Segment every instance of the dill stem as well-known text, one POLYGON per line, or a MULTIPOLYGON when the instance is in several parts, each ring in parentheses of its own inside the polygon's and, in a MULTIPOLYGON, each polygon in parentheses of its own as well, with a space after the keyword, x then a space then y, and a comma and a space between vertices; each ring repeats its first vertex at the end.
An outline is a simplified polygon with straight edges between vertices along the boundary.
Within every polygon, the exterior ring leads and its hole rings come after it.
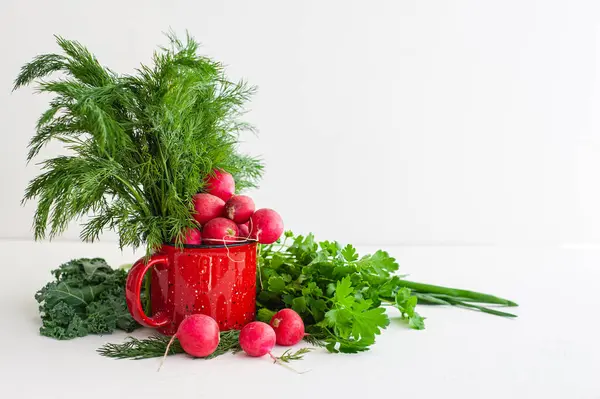
POLYGON ((152 271, 151 270, 146 274, 144 283, 145 299, 145 307, 144 312, 145 310, 146 315, 151 316, 152 309, 151 308, 151 275, 152 271))

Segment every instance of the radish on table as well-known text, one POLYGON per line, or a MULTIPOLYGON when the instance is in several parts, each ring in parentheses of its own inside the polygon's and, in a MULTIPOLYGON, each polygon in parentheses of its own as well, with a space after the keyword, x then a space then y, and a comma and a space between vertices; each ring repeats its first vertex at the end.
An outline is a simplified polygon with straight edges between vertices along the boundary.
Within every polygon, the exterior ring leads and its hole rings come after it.
POLYGON ((207 315, 199 314, 193 314, 186 317, 180 324, 176 333, 171 339, 167 347, 163 359, 163 363, 175 338, 178 338, 183 350, 190 355, 196 357, 204 357, 208 356, 214 352, 219 344, 220 336, 219 326, 215 320, 207 315))
POLYGON ((298 313, 291 309, 282 309, 273 316, 270 322, 271 327, 274 329, 276 336, 276 344, 284 346, 291 346, 296 344, 302 340, 305 335, 305 328, 302 319, 298 313))
POLYGON ((239 340, 240 345, 244 352, 253 357, 260 357, 271 353, 276 341, 276 336, 275 332, 271 326, 265 323, 258 321, 249 323, 243 327, 240 333, 239 340))
POLYGON ((296 370, 286 364, 293 360, 298 360, 302 359, 304 354, 308 353, 312 349, 308 348, 302 348, 292 354, 290 350, 286 350, 281 356, 276 357, 271 352, 276 342, 276 334, 273 328, 268 324, 259 321, 255 321, 248 324, 242 328, 239 337, 239 342, 243 351, 250 356, 255 357, 261 357, 268 354, 271 359, 276 363, 296 373, 300 374, 304 373, 296 370))

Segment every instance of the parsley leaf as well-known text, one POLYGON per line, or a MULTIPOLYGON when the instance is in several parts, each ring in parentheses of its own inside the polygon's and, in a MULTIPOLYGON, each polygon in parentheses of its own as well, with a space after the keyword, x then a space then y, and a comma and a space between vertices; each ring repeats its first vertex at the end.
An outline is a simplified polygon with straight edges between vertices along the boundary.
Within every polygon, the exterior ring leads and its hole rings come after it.
POLYGON ((273 276, 275 277, 270 277, 268 281, 269 290, 274 293, 283 293, 286 287, 286 283, 285 280, 281 277, 277 276, 277 277, 273 276))
POLYGON ((414 329, 421 330, 425 328, 424 323, 424 318, 414 311, 418 301, 417 297, 411 295, 411 291, 409 288, 403 287, 396 293, 395 302, 396 307, 400 310, 403 319, 407 319, 409 327, 414 329))
POLYGON ((423 330, 425 327, 424 322, 424 318, 419 315, 419 314, 415 312, 409 319, 409 327, 413 329, 419 330, 423 330))
POLYGON ((346 261, 350 262, 358 260, 358 255, 356 250, 352 245, 348 244, 341 250, 341 254, 344 258, 346 261))
POLYGON ((374 274, 378 275, 382 277, 389 277, 391 273, 397 271, 399 267, 394 258, 390 256, 387 252, 380 250, 371 255, 367 255, 360 259, 359 266, 366 269, 370 271, 374 274))
POLYGON ((378 307, 372 308, 372 300, 356 299, 349 277, 345 277, 340 281, 338 281, 333 299, 333 307, 325 314, 327 326, 332 328, 336 335, 343 339, 331 337, 325 341, 331 344, 338 350, 343 351, 352 351, 367 347, 371 345, 375 342, 375 335, 379 335, 381 330, 389 325, 389 319, 385 313, 385 309, 378 307))
POLYGON ((292 300, 292 309, 298 313, 300 314, 304 313, 307 309, 307 303, 305 297, 297 297, 292 300))
POLYGON ((257 313, 257 320, 262 322, 269 323, 276 312, 269 310, 265 308, 260 308, 257 313))

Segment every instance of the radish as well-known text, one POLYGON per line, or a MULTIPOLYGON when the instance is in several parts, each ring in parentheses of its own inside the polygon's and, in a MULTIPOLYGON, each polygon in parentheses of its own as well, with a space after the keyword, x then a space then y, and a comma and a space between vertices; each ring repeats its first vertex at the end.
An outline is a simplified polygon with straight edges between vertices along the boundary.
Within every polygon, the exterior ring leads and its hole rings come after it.
POLYGON ((188 229, 184 238, 183 244, 193 245, 201 245, 202 243, 202 237, 201 232, 197 229, 188 229))
MULTIPOLYGON (((279 357, 274 356, 271 352, 276 342, 276 334, 273 328, 269 325, 262 322, 257 321, 246 324, 242 329, 239 336, 239 342, 243 351, 250 356, 255 357, 261 357, 268 354, 274 362, 298 374, 302 374, 305 372, 300 372, 286 364, 290 359, 289 350, 285 352, 279 357)), ((303 354, 311 350, 307 348, 302 349, 293 354, 293 360, 301 358, 303 354)))
POLYGON ((197 222, 202 225, 210 220, 222 215, 224 209, 225 203, 221 198, 207 193, 201 193, 194 195, 193 200, 195 211, 193 216, 197 222))
POLYGON ((251 216, 249 224, 250 224, 250 237, 256 239, 259 243, 266 244, 271 244, 278 240, 284 229, 283 221, 278 213, 271 209, 264 208, 258 210, 251 216))
POLYGON ((239 342, 241 347, 249 356, 256 357, 260 357, 270 353, 275 344, 276 338, 275 332, 272 327, 265 323, 257 321, 246 324, 242 329, 239 336, 239 342))
POLYGON ((243 224, 238 224, 239 237, 241 237, 245 239, 249 238, 250 234, 249 229, 249 223, 245 223, 243 224))
POLYGON ((254 202, 250 197, 243 195, 237 195, 228 200, 225 205, 224 212, 224 216, 234 221, 235 223, 240 224, 248 222, 255 210, 255 206, 254 202))
POLYGON ((204 243, 222 244, 229 242, 238 240, 238 226, 232 221, 222 217, 218 217, 209 221, 204 225, 202 233, 204 243))
POLYGON ((224 201, 228 201, 233 195, 235 191, 235 183, 232 175, 224 171, 216 169, 214 172, 214 176, 209 176, 206 180, 206 192, 207 192, 220 198, 224 201))
POLYGON ((213 353, 216 349, 219 343, 220 337, 220 331, 217 322, 212 318, 206 315, 200 314, 193 314, 186 317, 180 324, 176 333, 171 339, 167 347, 162 361, 159 370, 163 363, 175 338, 178 338, 183 350, 190 355, 196 357, 205 357, 213 353))
POLYGON ((302 318, 293 309, 282 309, 273 316, 270 322, 271 327, 274 329, 276 336, 276 344, 284 346, 291 346, 296 344, 301 341, 305 334, 305 327, 302 318))

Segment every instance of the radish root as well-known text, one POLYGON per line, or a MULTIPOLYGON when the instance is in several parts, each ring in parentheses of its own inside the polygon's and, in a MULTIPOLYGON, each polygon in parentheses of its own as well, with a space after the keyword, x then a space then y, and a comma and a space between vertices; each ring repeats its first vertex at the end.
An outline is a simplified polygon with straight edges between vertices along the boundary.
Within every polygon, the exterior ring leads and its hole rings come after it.
POLYGON ((163 357, 157 370, 158 373, 162 367, 167 356, 169 352, 170 348, 176 337, 176 334, 174 334, 170 340, 167 346, 163 357))
MULTIPOLYGON (((230 243, 237 243, 240 241, 234 240, 226 240, 224 235, 222 240, 227 252, 227 256, 232 262, 241 263, 245 262, 245 260, 237 260, 233 259, 230 255, 230 250, 228 246, 227 245, 228 241, 230 243)), ((256 242, 257 240, 246 238, 244 239, 246 240, 256 242)), ((245 237, 241 237, 237 236, 234 238, 243 238, 245 237)))

